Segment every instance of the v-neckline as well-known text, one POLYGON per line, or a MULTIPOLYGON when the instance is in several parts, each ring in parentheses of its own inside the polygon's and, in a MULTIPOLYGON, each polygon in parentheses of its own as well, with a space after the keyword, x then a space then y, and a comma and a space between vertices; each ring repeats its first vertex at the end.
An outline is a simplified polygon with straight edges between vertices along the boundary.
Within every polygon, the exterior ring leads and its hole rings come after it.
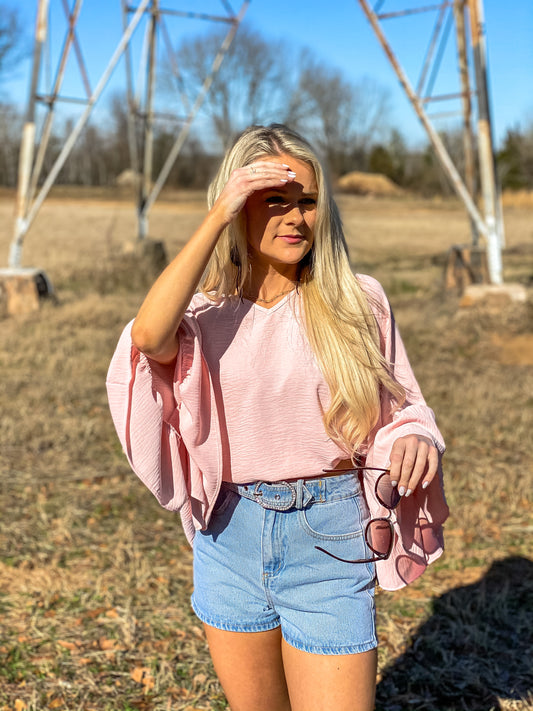
POLYGON ((282 306, 289 300, 296 290, 292 290, 287 294, 277 303, 273 306, 269 307, 263 306, 255 301, 252 300, 245 297, 242 297, 244 301, 251 303, 253 307, 261 312, 269 313, 275 311, 282 306))

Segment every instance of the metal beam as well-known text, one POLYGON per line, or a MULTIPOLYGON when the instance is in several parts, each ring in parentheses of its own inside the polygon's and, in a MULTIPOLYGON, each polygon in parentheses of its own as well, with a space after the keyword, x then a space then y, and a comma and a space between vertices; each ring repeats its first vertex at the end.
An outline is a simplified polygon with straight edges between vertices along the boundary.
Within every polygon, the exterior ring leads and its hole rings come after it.
MULTIPOLYGON (((137 135, 135 118, 135 114, 138 108, 134 95, 132 73, 131 47, 129 43, 124 52, 126 76, 126 86, 128 105, 127 123, 128 129, 128 143, 131 168, 137 176, 139 172, 139 157, 137 141, 137 135)), ((126 0, 121 0, 123 32, 126 31, 128 23, 128 16, 126 0)))
POLYGON ((466 0, 470 15, 470 25, 478 101, 478 145, 480 168, 480 175, 486 223, 490 234, 488 246, 488 254, 489 268, 493 282, 498 284, 502 282, 501 249, 504 243, 504 235, 501 205, 501 198, 496 176, 492 131, 492 124, 487 73, 486 40, 483 5, 482 0, 466 0))
POLYGON ((145 108, 143 114, 143 159, 138 206, 138 236, 140 240, 146 239, 148 230, 147 215, 144 210, 151 188, 153 154, 154 122, 154 110, 153 106, 155 87, 155 74, 156 52, 159 0, 151 0, 151 15, 148 30, 148 49, 146 70, 146 79, 145 108))
POLYGON ((36 127, 35 122, 36 95, 42 57, 42 52, 48 29, 48 8, 49 0, 38 0, 31 82, 26 115, 22 136, 19 160, 18 179, 15 209, 15 236, 10 248, 8 261, 9 267, 20 267, 23 237, 28 227, 26 216, 28 204, 28 197, 35 146, 36 127))
MULTIPOLYGON (((230 23, 234 21, 232 16, 221 16, 204 13, 200 13, 191 11, 182 11, 166 8, 162 8, 157 11, 162 15, 170 15, 190 19, 196 19, 219 22, 230 23)), ((127 7, 128 12, 134 12, 138 9, 132 5, 127 7)))
MULTIPOLYGON (((472 196, 477 196, 477 186, 475 162, 474 139, 472 127, 472 97, 468 57, 465 21, 466 0, 454 0, 454 12, 458 58, 458 65, 461 88, 463 128, 464 173, 466 186, 472 196)), ((475 223, 471 220, 471 229, 473 245, 477 246, 479 242, 479 235, 475 223)))
POLYGON ((390 19, 408 16, 438 10, 442 8, 445 9, 453 4, 450 0, 449 2, 442 2, 436 5, 411 8, 393 12, 376 14, 377 20, 390 19))

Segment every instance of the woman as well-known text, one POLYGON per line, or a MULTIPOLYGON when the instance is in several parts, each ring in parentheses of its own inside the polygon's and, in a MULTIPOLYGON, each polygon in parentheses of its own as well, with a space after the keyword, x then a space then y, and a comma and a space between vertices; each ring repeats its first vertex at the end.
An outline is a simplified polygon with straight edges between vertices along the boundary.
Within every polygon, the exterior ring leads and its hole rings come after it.
POLYGON ((426 406, 411 370, 383 290, 373 278, 352 275, 339 216, 317 158, 305 139, 282 125, 246 129, 228 153, 209 191, 209 213, 193 236, 152 287, 132 325, 123 334, 107 376, 110 404, 117 430, 132 467, 166 508, 180 511, 185 530, 194 550, 194 610, 203 622, 213 662, 232 711, 361 711, 373 708, 376 676, 375 577, 385 589, 396 589, 416 578, 442 551, 442 524, 447 515, 439 473, 439 456, 445 449, 431 410, 426 406), (378 525, 380 541, 369 539, 378 525))

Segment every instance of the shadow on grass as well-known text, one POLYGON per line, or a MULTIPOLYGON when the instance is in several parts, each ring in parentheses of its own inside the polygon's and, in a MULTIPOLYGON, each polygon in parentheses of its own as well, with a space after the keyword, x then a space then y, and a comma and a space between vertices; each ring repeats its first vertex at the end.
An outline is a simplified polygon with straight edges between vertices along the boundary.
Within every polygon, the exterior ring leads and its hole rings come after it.
POLYGON ((531 651, 533 647, 533 562, 523 557, 509 557, 493 564, 483 578, 474 584, 450 590, 435 600, 431 617, 416 631, 411 646, 391 666, 385 669, 377 690, 376 711, 489 711, 502 709, 505 701, 524 699, 533 694, 533 668, 531 662, 531 651))

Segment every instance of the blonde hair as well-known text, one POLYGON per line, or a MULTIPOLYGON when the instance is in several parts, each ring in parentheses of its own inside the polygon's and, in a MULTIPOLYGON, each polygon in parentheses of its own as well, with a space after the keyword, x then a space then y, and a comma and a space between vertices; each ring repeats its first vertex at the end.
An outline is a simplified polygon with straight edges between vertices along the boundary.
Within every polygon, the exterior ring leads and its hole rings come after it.
MULTIPOLYGON (((294 131, 279 123, 267 127, 253 126, 245 130, 227 153, 208 191, 208 204, 212 206, 234 170, 247 165, 264 156, 287 154, 310 165, 314 171, 318 189, 317 212, 312 249, 300 264, 300 285, 306 333, 331 394, 330 406, 323 416, 326 433, 354 457, 377 422, 380 412, 380 396, 382 388, 387 389, 398 403, 405 399, 404 390, 391 376, 387 362, 381 352, 377 322, 367 298, 351 269, 340 217, 321 165, 310 145, 294 131)), ((215 299, 240 293, 246 281, 249 265, 245 222, 241 212, 240 217, 224 230, 209 262, 200 287, 204 294, 215 299)))

